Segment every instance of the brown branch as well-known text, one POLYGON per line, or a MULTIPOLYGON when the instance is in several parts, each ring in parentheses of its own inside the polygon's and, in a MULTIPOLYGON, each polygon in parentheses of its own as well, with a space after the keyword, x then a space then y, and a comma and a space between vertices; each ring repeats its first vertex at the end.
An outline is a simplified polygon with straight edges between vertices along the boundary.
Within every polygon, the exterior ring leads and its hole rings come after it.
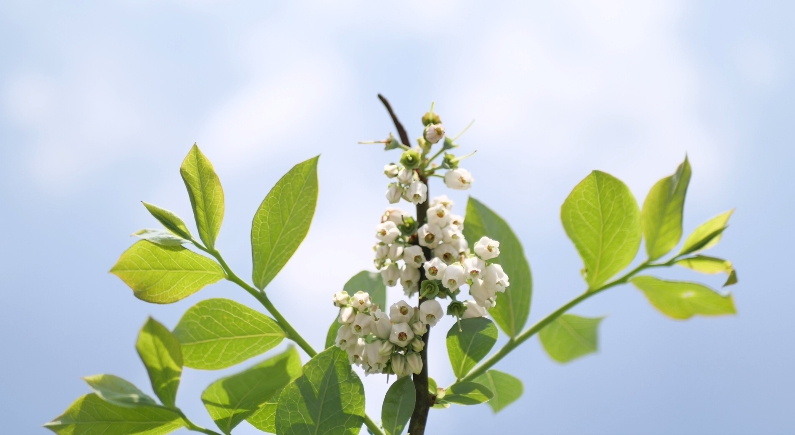
POLYGON ((387 110, 397 130, 400 139, 402 144, 409 146, 411 146, 409 140, 407 133, 405 129, 398 119, 393 110, 390 104, 386 98, 382 95, 378 93, 378 97, 383 104, 387 110))

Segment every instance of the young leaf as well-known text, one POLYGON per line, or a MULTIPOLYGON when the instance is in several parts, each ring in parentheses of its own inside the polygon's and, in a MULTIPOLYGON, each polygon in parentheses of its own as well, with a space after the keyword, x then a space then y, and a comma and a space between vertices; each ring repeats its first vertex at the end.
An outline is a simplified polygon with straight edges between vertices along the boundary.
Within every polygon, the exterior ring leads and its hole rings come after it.
POLYGON ((254 414, 288 384, 302 374, 301 358, 295 348, 290 348, 281 354, 266 360, 240 373, 219 380, 210 385, 202 394, 202 401, 218 427, 226 434, 230 434, 233 428, 241 422, 254 414))
POLYGON ((663 178, 652 187, 643 205, 641 220, 646 249, 649 260, 656 260, 671 251, 680 241, 682 234, 682 223, 685 198, 691 176, 691 168, 687 156, 684 161, 673 175, 663 178))
POLYGON ((454 384, 446 390, 446 393, 443 399, 445 402, 458 404, 461 405, 475 405, 486 402, 493 398, 494 393, 485 386, 479 383, 473 382, 460 382, 454 384))
POLYGON ((480 317, 460 320, 460 329, 458 323, 454 324, 449 331, 446 339, 449 358, 456 378, 460 379, 465 375, 483 358, 487 355, 496 342, 498 334, 497 329, 492 321, 486 318, 480 317))
POLYGON ((678 260, 675 264, 682 266, 701 273, 712 274, 726 273, 728 278, 723 287, 735 284, 738 282, 736 273, 731 262, 730 261, 708 256, 697 255, 695 256, 678 260))
POLYGON ((680 254, 681 255, 692 253, 697 251, 709 249, 715 245, 720 241, 723 231, 726 228, 728 221, 734 210, 730 210, 713 218, 696 228, 690 236, 686 240, 680 254))
POLYGON ((539 336, 541 343, 551 358, 560 363, 565 363, 597 351, 598 347, 598 338, 597 329, 603 318, 589 318, 568 314, 563 314, 540 331, 539 336))
POLYGON ((382 425, 387 435, 400 435, 406 427, 409 420, 413 412, 416 400, 416 392, 411 377, 407 376, 399 379, 391 385, 386 394, 383 404, 381 413, 382 425))
POLYGON ((429 392, 434 395, 437 394, 437 389, 438 387, 436 381, 432 378, 429 377, 428 380, 428 384, 429 392))
POLYGON ((346 282, 343 289, 352 296, 359 291, 363 291, 369 293, 371 302, 381 308, 382 311, 387 311, 386 298, 386 287, 380 274, 366 271, 361 271, 346 282))
POLYGON ((78 399, 60 416, 44 426, 59 435, 126 435, 130 434, 143 435, 165 435, 185 426, 179 415, 172 411, 161 407, 139 407, 133 408, 119 406, 105 401, 95 394, 88 394, 78 399))
POLYGON ((131 246, 120 258, 110 271, 121 279, 133 290, 136 297, 147 302, 162 304, 173 303, 189 296, 207 285, 217 282, 225 276, 222 268, 216 263, 208 258, 195 253, 180 246, 164 246, 143 240, 131 246))
POLYGON ((83 378, 95 393, 106 402, 125 407, 152 406, 157 406, 157 402, 153 399, 144 393, 131 383, 117 376, 105 374, 100 374, 83 378))
POLYGON ((148 372, 153 390, 165 406, 174 406, 179 385, 183 366, 183 359, 179 341, 166 327, 150 317, 140 331, 136 345, 136 349, 148 372))
POLYGON ((598 171, 594 171, 578 184, 567 198, 561 208, 561 218, 565 231, 574 244, 584 262, 584 274, 590 289, 596 288, 630 264, 638 250, 641 239, 640 213, 636 200, 625 184, 611 175, 598 171))
POLYGON ((364 421, 364 390, 361 380, 351 369, 346 352, 336 347, 332 347, 323 351, 311 359, 304 367, 304 374, 286 387, 280 396, 276 414, 276 434, 305 435, 323 434, 328 435, 358 435, 364 421))
POLYGON ((181 165, 180 172, 189 195, 198 231, 201 239, 208 249, 213 249, 218 234, 220 230, 224 214, 224 193, 219 178, 215 172, 213 166, 209 160, 199 149, 195 143, 181 165))
POLYGON ((525 325, 529 315, 532 295, 532 278, 529 264, 526 259, 520 242, 509 226, 502 218, 476 199, 470 197, 468 201, 465 222, 464 233, 465 237, 470 244, 474 244, 484 235, 500 242, 501 255, 494 262, 501 264, 505 272, 510 278, 511 285, 499 297, 500 303, 488 311, 494 320, 507 335, 514 337, 519 334, 525 325))
POLYGON ((185 239, 192 239, 192 235, 182 219, 172 212, 161 208, 155 205, 144 202, 142 202, 143 204, 152 215, 154 217, 170 231, 175 234, 185 239))
POLYGON ((191 243, 190 241, 174 234, 169 231, 158 229, 140 229, 131 235, 160 245, 169 246, 179 246, 185 243, 191 243))
POLYGON ((523 393, 523 384, 520 380, 508 374, 495 370, 489 370, 475 379, 474 382, 485 386, 493 393, 493 397, 487 402, 495 414, 520 398, 523 393))
POLYGON ((685 320, 697 315, 712 316, 736 314, 733 298, 729 295, 722 295, 703 285, 695 283, 662 280, 651 276, 640 276, 632 279, 631 282, 646 295, 652 305, 664 314, 674 319, 685 320))
POLYGON ((325 344, 325 349, 335 345, 337 335, 338 331, 342 325, 335 319, 329 328, 326 339, 325 344))
POLYGON ((255 310, 231 300, 218 298, 202 301, 190 308, 183 316, 174 330, 174 334, 181 344, 185 365, 191 368, 209 370, 214 370, 226 368, 263 353, 278 345, 286 337, 285 333, 273 319, 255 310))
POLYGON ((314 214, 318 193, 317 168, 318 156, 296 165, 283 177, 277 183, 262 202, 253 219, 251 236, 253 260, 253 283, 260 289, 264 289, 283 267, 294 253, 307 234, 314 214))

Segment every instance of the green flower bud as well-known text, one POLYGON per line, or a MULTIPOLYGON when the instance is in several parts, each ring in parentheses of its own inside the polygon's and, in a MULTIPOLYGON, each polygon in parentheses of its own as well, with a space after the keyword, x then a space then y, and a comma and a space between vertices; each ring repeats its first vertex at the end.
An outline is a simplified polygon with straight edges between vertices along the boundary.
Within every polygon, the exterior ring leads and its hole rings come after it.
POLYGON ((441 167, 445 169, 457 169, 459 164, 458 160, 455 155, 449 153, 445 153, 444 156, 443 163, 442 161, 441 167))
POLYGON ((418 224, 414 218, 410 216, 406 216, 404 215, 402 219, 404 224, 398 224, 398 228, 404 236, 410 236, 414 234, 417 230, 418 224))
POLYGON ((447 150, 451 149, 456 148, 460 145, 453 143, 453 139, 447 136, 445 136, 443 146, 443 150, 447 150))
POLYGON ((385 146, 385 150, 390 150, 394 149, 401 148, 401 145, 399 141, 390 133, 390 135, 386 142, 385 146))
POLYGON ((464 303, 459 301, 454 301, 449 304, 447 310, 447 314, 460 318, 464 313, 466 311, 466 307, 464 303))
POLYGON ((436 297, 439 293, 439 281, 435 280, 426 280, 422 282, 420 293, 420 297, 428 299, 432 299, 436 297))
POLYGON ((422 159, 419 151, 412 149, 403 152, 401 156, 400 163, 406 168, 411 169, 415 169, 419 167, 422 159))
POLYGON ((441 120, 438 114, 435 113, 431 114, 430 112, 426 112, 423 116, 422 118, 422 122, 424 126, 426 126, 430 124, 437 124, 441 123, 441 120))

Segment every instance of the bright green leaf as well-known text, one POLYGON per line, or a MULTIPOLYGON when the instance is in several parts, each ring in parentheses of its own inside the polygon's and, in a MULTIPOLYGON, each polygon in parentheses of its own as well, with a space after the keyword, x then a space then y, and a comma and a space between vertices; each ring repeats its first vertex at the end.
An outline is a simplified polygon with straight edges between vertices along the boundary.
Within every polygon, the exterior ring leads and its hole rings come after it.
POLYGON ((60 435, 164 435, 174 431, 184 426, 180 417, 172 411, 161 407, 139 407, 133 408, 119 406, 105 401, 95 394, 88 394, 78 399, 60 416, 50 423, 45 424, 45 427, 60 435))
POLYGON ((446 339, 449 358, 456 378, 460 379, 465 375, 482 359, 487 355, 496 342, 498 334, 497 329, 492 321, 486 318, 480 317, 476 318, 464 319, 460 321, 460 331, 458 323, 454 324, 449 331, 446 339))
POLYGON ((691 235, 687 238, 681 251, 680 255, 692 253, 697 251, 709 249, 714 246, 720 241, 723 231, 726 228, 728 221, 734 210, 730 210, 713 218, 696 228, 691 235))
POLYGON ((443 399, 445 402, 458 404, 461 405, 477 405, 488 401, 493 398, 494 394, 490 389, 480 383, 472 382, 460 382, 454 384, 446 390, 446 393, 443 399))
POLYGON ((162 304, 173 303, 189 296, 207 285, 217 282, 225 276, 221 266, 208 258, 195 253, 180 246, 164 246, 143 240, 137 242, 124 252, 110 272, 122 279, 134 292, 135 297, 148 302, 162 304))
POLYGON ((433 378, 429 377, 428 380, 428 384, 429 392, 434 395, 438 393, 437 392, 438 387, 437 383, 433 378))
POLYGON ((83 378, 86 382, 97 395, 104 400, 113 404, 125 407, 132 407, 157 405, 156 401, 144 393, 133 384, 117 376, 105 374, 100 374, 83 378))
POLYGON ((150 317, 140 331, 136 345, 136 349, 148 372, 153 390, 165 406, 174 406, 179 385, 183 366, 183 359, 179 341, 166 327, 150 317))
POLYGON ((352 296, 359 291, 363 291, 369 293, 371 301, 375 305, 379 307, 384 311, 387 311, 386 298, 386 287, 380 274, 366 271, 361 271, 346 282, 342 289, 352 296))
POLYGON ((512 403, 520 398, 523 393, 523 384, 518 378, 496 370, 488 370, 487 372, 474 379, 474 382, 485 386, 493 393, 493 397, 488 402, 494 413, 497 413, 512 403))
POLYGON ((215 172, 213 166, 209 160, 199 149, 195 143, 181 165, 180 172, 188 192, 193 210, 197 228, 201 239, 208 249, 213 249, 218 234, 220 230, 224 214, 224 193, 219 178, 215 172))
POLYGON ((318 193, 317 168, 318 156, 296 165, 283 177, 277 183, 262 202, 253 219, 251 236, 253 260, 253 282, 260 289, 264 289, 283 267, 294 253, 307 234, 314 214, 318 193))
POLYGON ((224 433, 229 434, 235 426, 255 413, 278 393, 288 384, 302 375, 302 367, 299 354, 293 347, 283 353, 256 365, 242 372, 219 380, 210 385, 202 394, 202 401, 216 424, 224 433))
POLYGON ((256 428, 267 433, 276 433, 276 427, 275 423, 276 417, 276 412, 281 391, 279 391, 270 399, 264 404, 260 408, 256 413, 246 419, 246 421, 256 428))
POLYGON ((544 348, 550 356, 557 362, 566 363, 583 356, 598 351, 598 326, 604 318, 589 318, 568 314, 563 314, 545 327, 539 332, 539 337, 544 348))
POLYGON ((197 369, 214 370, 232 366, 269 350, 278 345, 286 336, 280 326, 271 318, 255 310, 231 300, 218 298, 202 301, 190 308, 183 316, 174 330, 174 334, 181 343, 185 366, 197 369))
POLYGON ((691 169, 688 159, 686 158, 673 175, 663 178, 652 187, 643 205, 641 220, 646 249, 649 260, 656 260, 671 251, 680 241, 682 234, 682 223, 685 198, 691 176, 691 169))
POLYGON ((637 253, 641 240, 640 212, 636 200, 626 185, 615 177, 600 171, 594 171, 577 185, 561 207, 561 218, 565 231, 574 244, 584 262, 584 276, 591 290, 598 287, 631 263, 637 253))
POLYGON ((695 283, 662 280, 651 276, 641 276, 632 278, 631 282, 646 295, 652 305, 666 315, 672 318, 683 320, 691 318, 695 315, 712 316, 736 314, 733 298, 729 295, 722 295, 703 285, 695 283))
POLYGON ((347 353, 339 348, 331 347, 312 358, 304 367, 304 374, 286 387, 280 397, 276 414, 276 433, 282 435, 358 435, 364 421, 364 390, 361 380, 351 369, 347 353))
POLYGON ((174 234, 170 231, 159 229, 140 229, 131 235, 160 245, 169 246, 179 246, 185 243, 191 243, 190 241, 174 234))
POLYGON ((678 260, 675 264, 682 266, 701 273, 712 274, 726 273, 728 278, 724 285, 724 287, 735 284, 738 282, 736 273, 731 262, 729 261, 718 258, 699 255, 678 260))
POLYGON ((519 334, 525 325, 529 315, 532 295, 532 278, 530 268, 519 240, 508 225, 502 218, 476 199, 470 197, 468 201, 463 233, 470 244, 476 243, 481 237, 486 236, 500 242, 501 255, 492 261, 501 264, 505 272, 510 278, 510 285, 505 292, 499 295, 500 302, 489 311, 494 320, 507 335, 514 337, 519 334))
POLYGON ((381 415, 382 425, 387 435, 399 435, 404 431, 413 412, 416 400, 416 391, 411 377, 407 376, 399 379, 391 385, 387 392, 383 403, 381 415))
POLYGON ((191 233, 182 219, 172 212, 142 201, 143 204, 152 215, 154 217, 170 231, 179 236, 186 239, 192 239, 191 233))
POLYGON ((327 335, 325 343, 325 349, 335 345, 338 331, 342 325, 335 319, 330 326, 327 335))

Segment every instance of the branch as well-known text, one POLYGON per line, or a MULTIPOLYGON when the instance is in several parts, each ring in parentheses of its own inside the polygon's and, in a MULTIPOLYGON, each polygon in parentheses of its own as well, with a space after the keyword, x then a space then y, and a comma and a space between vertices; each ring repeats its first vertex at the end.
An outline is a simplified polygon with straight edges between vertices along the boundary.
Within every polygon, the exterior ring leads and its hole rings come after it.
POLYGON ((405 145, 410 146, 409 138, 405 129, 398 119, 393 110, 390 104, 386 98, 382 95, 378 93, 378 97, 383 104, 387 110, 397 130, 401 143, 405 145))

